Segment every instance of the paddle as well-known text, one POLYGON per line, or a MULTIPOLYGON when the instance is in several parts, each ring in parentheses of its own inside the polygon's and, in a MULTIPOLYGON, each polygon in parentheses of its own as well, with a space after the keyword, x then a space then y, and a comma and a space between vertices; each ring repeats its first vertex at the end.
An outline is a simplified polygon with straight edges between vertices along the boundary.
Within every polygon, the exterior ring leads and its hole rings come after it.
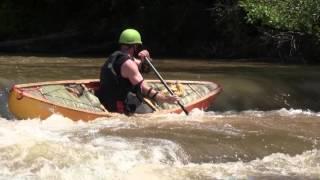
MULTIPOLYGON (((155 73, 159 79, 171 95, 175 95, 173 91, 169 88, 167 84, 156 69, 153 65, 148 57, 146 57, 145 61, 148 63, 151 68, 155 73)), ((177 102, 178 104, 187 116, 189 113, 181 103, 180 101, 177 102)))

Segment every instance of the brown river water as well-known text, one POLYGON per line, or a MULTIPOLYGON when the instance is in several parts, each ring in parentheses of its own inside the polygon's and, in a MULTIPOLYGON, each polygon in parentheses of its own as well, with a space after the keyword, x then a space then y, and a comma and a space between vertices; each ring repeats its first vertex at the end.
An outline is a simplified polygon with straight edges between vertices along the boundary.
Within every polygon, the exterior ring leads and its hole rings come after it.
MULTIPOLYGON (((225 89, 207 111, 195 109, 187 116, 183 114, 144 115, 128 117, 120 114, 118 117, 97 119, 89 123, 72 121, 58 114, 54 114, 46 120, 32 119, 17 121, 9 112, 7 106, 7 94, 12 84, 56 80, 98 78, 99 68, 104 62, 104 58, 81 58, 14 56, 0 56, 0 179, 131 179, 166 179, 184 180, 238 179, 320 179, 320 90, 320 66, 286 65, 225 60, 221 61, 155 59, 154 63, 165 79, 202 80, 216 81, 225 89)), ((147 79, 157 78, 154 74, 148 74, 147 79)))

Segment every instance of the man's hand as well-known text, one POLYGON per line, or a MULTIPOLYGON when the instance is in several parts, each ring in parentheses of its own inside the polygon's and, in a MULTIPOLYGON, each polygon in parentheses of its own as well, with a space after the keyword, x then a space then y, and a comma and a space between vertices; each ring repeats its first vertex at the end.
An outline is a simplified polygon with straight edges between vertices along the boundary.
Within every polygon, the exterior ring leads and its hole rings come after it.
POLYGON ((160 102, 160 103, 164 103, 175 104, 181 99, 177 96, 175 95, 164 95, 161 93, 160 93, 156 96, 156 100, 160 102))
POLYGON ((143 50, 139 52, 138 55, 139 59, 143 62, 144 61, 146 57, 150 58, 150 55, 148 51, 147 50, 143 50))
POLYGON ((169 103, 170 104, 174 104, 178 102, 180 98, 176 95, 168 95, 170 96, 165 96, 165 102, 169 103))

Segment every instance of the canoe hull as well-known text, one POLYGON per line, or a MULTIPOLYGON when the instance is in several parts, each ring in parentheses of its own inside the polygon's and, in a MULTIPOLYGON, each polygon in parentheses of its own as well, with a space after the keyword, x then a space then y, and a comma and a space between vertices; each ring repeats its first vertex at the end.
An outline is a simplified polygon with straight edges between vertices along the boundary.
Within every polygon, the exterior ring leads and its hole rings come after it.
POLYGON ((104 113, 95 113, 83 111, 78 110, 57 105, 27 96, 17 89, 13 87, 10 93, 9 98, 9 104, 8 102, 10 112, 18 119, 31 119, 36 118, 45 119, 54 114, 60 114, 64 116, 73 120, 81 120, 86 121, 93 120, 100 117, 111 117, 112 113, 108 112, 104 113))
MULTIPOLYGON (((45 119, 54 114, 60 114, 65 117, 69 118, 73 120, 79 120, 88 121, 103 117, 112 117, 118 115, 118 113, 112 113, 107 111, 99 112, 95 112, 88 110, 80 109, 64 105, 58 104, 49 100, 44 97, 35 96, 25 90, 28 90, 34 88, 38 88, 45 85, 64 84, 72 83, 79 84, 84 84, 89 87, 95 89, 98 87, 99 80, 93 79, 95 80, 81 80, 61 81, 57 81, 38 83, 16 85, 11 88, 8 101, 9 109, 14 116, 18 119, 32 119, 34 118, 45 119)), ((188 103, 184 105, 188 111, 190 111, 195 108, 202 109, 204 110, 208 108, 222 89, 219 85, 218 87, 207 95, 200 98, 192 102, 188 103)), ((160 110, 153 113, 180 113, 183 111, 178 106, 173 108, 160 110)), ((151 80, 150 82, 156 82, 151 80)))

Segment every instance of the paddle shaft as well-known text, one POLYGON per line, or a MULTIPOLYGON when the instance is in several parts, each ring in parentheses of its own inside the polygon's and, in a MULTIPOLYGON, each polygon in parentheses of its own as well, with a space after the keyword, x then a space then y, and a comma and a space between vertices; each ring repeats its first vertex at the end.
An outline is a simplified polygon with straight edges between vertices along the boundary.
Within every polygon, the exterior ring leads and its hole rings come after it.
MULTIPOLYGON (((162 77, 153 65, 148 57, 146 57, 145 61, 148 63, 151 68, 155 73, 159 79, 171 95, 175 95, 174 93, 169 87, 162 77)), ((177 102, 178 104, 187 116, 189 113, 181 103, 180 101, 177 102)))

